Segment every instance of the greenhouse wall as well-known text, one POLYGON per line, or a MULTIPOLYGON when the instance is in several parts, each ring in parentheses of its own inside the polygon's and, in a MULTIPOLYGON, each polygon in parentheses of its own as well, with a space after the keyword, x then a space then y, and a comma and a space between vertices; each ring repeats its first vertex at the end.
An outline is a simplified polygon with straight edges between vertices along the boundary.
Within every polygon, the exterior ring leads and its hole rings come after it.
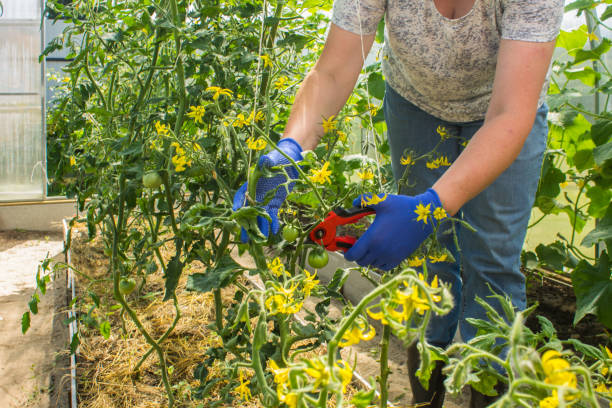
POLYGON ((42 3, 38 0, 3 0, 3 14, 0 18, 0 91, 0 171, 0 201, 42 200, 45 194, 45 184, 44 117, 43 113, 44 95, 44 64, 39 63, 38 59, 44 42, 44 36, 41 30, 41 17, 42 3))

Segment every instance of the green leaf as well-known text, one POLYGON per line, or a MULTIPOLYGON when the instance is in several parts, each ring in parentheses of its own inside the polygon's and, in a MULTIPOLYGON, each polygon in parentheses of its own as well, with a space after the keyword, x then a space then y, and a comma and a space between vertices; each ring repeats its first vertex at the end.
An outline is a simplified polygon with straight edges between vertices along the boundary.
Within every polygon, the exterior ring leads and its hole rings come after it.
POLYGON ((259 216, 269 219, 269 215, 265 211, 265 210, 259 207, 245 206, 232 213, 230 219, 235 220, 241 227, 245 229, 250 239, 257 243, 265 242, 267 239, 261 232, 258 227, 257 218, 259 216))
POLYGON ((571 31, 567 31, 561 30, 557 39, 556 46, 566 49, 570 55, 575 55, 575 53, 583 48, 587 40, 587 29, 586 25, 582 25, 582 26, 576 29, 571 31))
POLYGON ((23 314, 21 321, 21 323, 22 333, 25 334, 30 327, 30 313, 31 312, 27 311, 23 314))
POLYGON ((612 283, 610 267, 607 252, 604 251, 595 265, 591 265, 585 260, 580 261, 572 274, 572 281, 577 301, 577 308, 574 320, 574 325, 578 322, 587 314, 597 314, 600 319, 607 327, 612 328, 612 315, 610 311, 612 308, 612 283))
POLYGON ((593 186, 587 189, 586 195, 590 200, 588 209, 587 211, 589 215, 595 218, 602 218, 604 214, 612 199, 612 190, 598 186, 593 186))
POLYGON ((356 393, 351 400, 351 404, 357 408, 364 408, 369 407, 375 395, 375 388, 373 387, 368 390, 363 390, 356 393))
POLYGON ((596 82, 600 77, 601 75, 590 67, 586 65, 586 67, 567 69, 563 71, 567 78, 571 80, 579 80, 587 86, 594 87, 596 82))
POLYGON ((219 289, 227 286, 231 284, 237 276, 239 276, 245 269, 234 261, 229 255, 224 255, 216 266, 207 269, 206 273, 196 273, 189 276, 187 282, 186 289, 192 291, 196 291, 204 293, 215 289, 219 289))
POLYGON ((165 279, 165 295, 162 301, 166 301, 172 299, 174 294, 184 267, 184 263, 180 262, 180 250, 168 263, 166 268, 165 279))
POLYGON ((80 340, 78 335, 78 331, 74 333, 73 333, 70 344, 70 352, 71 354, 75 354, 79 344, 80 344, 80 340))
POLYGON ((581 243, 582 246, 588 247, 593 245, 600 241, 612 239, 612 203, 610 203, 603 218, 597 223, 596 227, 585 236, 581 243))
MULTIPOLYGON (((542 166, 542 174, 538 188, 537 197, 542 196, 554 198, 558 196, 561 190, 559 184, 565 181, 566 176, 562 171, 555 166, 552 155, 547 155, 542 166)), ((542 208, 541 208, 545 213, 549 213, 542 208)))
POLYGON ((312 208, 317 208, 319 205, 319 200, 316 195, 313 191, 309 191, 306 193, 299 193, 296 191, 288 195, 287 200, 290 202, 297 204, 301 204, 306 205, 312 208))
POLYGON ((583 343, 577 339, 567 339, 568 344, 569 342, 577 352, 593 359, 600 360, 604 357, 601 351, 597 348, 587 344, 583 343))
POLYGON ((606 160, 612 159, 612 140, 606 143, 596 147, 593 151, 593 157, 596 164, 600 166, 603 165, 606 160))
POLYGON ((592 167, 594 163, 593 158, 593 149, 582 149, 577 151, 574 155, 572 159, 575 166, 576 166, 577 170, 581 172, 592 167))
POLYGON ((567 14, 568 11, 575 10, 583 10, 591 8, 595 3, 591 0, 577 0, 565 6, 564 10, 567 14))
POLYGON ((600 146, 609 141, 612 134, 612 120, 608 119, 600 119, 593 124, 591 128, 591 137, 596 146, 600 146))
POLYGON ((339 291, 346 281, 350 274, 350 269, 347 268, 345 269, 338 268, 335 272, 331 280, 327 286, 327 289, 335 292, 339 291))
POLYGON ((31 298, 31 299, 29 303, 28 304, 30 310, 35 316, 38 312, 38 300, 36 294, 31 298))
POLYGON ((379 22, 377 29, 375 41, 381 44, 384 43, 384 42, 385 21, 383 17, 379 22))
POLYGON ((373 97, 382 101, 384 97, 385 91, 385 81, 382 76, 381 72, 374 72, 369 75, 367 83, 368 87, 369 94, 373 97))
POLYGON ((597 60, 611 48, 612 42, 608 38, 604 38, 598 46, 591 50, 580 50, 575 53, 575 58, 572 64, 578 64, 584 61, 591 60, 597 60))
POLYGON ((547 266, 557 271, 561 271, 567 259, 566 251, 562 243, 556 241, 555 243, 548 245, 541 244, 536 247, 536 252, 540 261, 543 265, 547 266))
POLYGON ((556 331, 551 321, 546 318, 546 317, 539 315, 537 316, 536 316, 539 322, 542 334, 548 339, 550 339, 554 337, 556 337, 556 331))
POLYGON ((105 339, 109 339, 111 331, 111 326, 109 322, 109 321, 106 320, 102 322, 99 327, 99 330, 101 334, 105 339))
POLYGON ((480 381, 476 382, 471 382, 470 385, 477 391, 485 395, 492 396, 496 396, 497 392, 494 388, 498 381, 493 375, 482 374, 479 378, 480 381))
POLYGON ((600 17, 600 21, 604 21, 612 16, 612 6, 608 6, 605 11, 604 11, 600 17))

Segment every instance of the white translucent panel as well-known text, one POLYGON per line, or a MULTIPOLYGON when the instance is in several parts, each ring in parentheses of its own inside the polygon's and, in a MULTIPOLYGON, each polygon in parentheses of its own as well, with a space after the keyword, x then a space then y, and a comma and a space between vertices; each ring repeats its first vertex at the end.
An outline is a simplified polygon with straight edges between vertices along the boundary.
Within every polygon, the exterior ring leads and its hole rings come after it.
POLYGON ((41 14, 41 0, 1 0, 4 7, 4 13, 0 18, 0 22, 13 19, 27 19, 40 20, 41 14))
POLYGON ((37 199, 43 199, 44 161, 41 101, 40 96, 0 96, 0 201, 11 201, 37 199))
POLYGON ((39 24, 34 23, 22 24, 14 23, 16 24, 0 24, 0 94, 5 93, 41 93, 41 67, 38 61, 38 57, 41 52, 41 36, 39 24))

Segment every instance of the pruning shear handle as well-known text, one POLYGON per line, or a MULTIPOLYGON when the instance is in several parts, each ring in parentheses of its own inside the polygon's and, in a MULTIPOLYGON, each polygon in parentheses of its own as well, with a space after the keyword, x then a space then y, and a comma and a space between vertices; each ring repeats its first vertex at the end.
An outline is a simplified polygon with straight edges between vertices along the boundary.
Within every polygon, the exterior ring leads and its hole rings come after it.
POLYGON ((376 213, 373 209, 369 208, 353 207, 348 210, 340 207, 331 211, 325 219, 311 230, 308 237, 309 242, 324 246, 327 251, 336 251, 340 250, 345 252, 353 246, 358 239, 351 236, 337 236, 337 227, 342 225, 353 224, 363 217, 376 213))

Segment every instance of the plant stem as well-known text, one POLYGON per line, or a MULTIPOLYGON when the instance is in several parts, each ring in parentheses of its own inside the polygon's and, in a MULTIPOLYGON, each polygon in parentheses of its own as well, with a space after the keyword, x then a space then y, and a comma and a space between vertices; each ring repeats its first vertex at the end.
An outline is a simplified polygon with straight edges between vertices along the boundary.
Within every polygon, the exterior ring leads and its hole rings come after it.
POLYGON ((380 375, 379 379, 380 391, 380 408, 386 408, 388 399, 388 378, 390 371, 388 363, 388 354, 390 339, 391 332, 391 328, 387 325, 383 325, 382 339, 380 345, 381 350, 380 357, 380 375))
POLYGON ((166 363, 163 351, 159 345, 150 335, 144 327, 136 314, 128 305, 124 297, 119 290, 120 273, 117 267, 117 262, 119 238, 123 230, 125 211, 126 178, 124 173, 121 173, 119 182, 120 186, 119 200, 119 211, 118 215, 117 226, 114 230, 112 248, 111 261, 110 263, 114 286, 114 297, 128 314, 148 343, 157 353, 159 358, 162 380, 164 384, 168 398, 168 407, 172 408, 174 404, 174 397, 173 392, 168 380, 166 363))
MULTIPOLYGON (((175 317, 171 325, 161 337, 157 341, 158 344, 161 344, 170 334, 176 326, 181 316, 180 310, 177 298, 175 294, 173 294, 173 299, 175 311, 175 317)), ((139 371, 140 367, 148 357, 154 350, 152 346, 143 356, 140 360, 135 367, 133 371, 139 371)))

